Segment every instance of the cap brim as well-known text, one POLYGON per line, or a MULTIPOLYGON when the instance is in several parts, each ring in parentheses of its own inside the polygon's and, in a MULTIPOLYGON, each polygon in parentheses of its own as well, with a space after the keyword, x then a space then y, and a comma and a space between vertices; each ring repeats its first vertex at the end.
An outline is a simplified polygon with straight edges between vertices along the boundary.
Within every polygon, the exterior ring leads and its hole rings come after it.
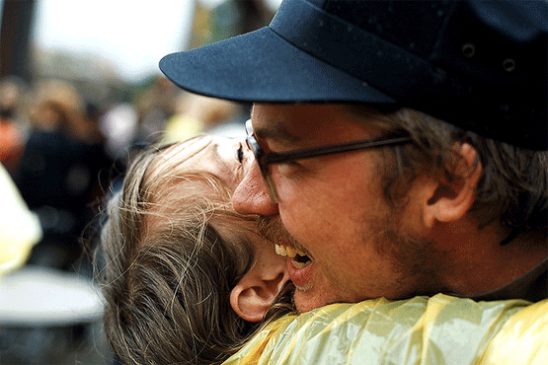
POLYGON ((392 98, 371 87, 366 83, 308 54, 285 40, 267 26, 256 31, 188 51, 169 54, 160 61, 160 70, 175 84, 188 91, 206 96, 243 102, 266 102, 279 103, 302 102, 360 102, 384 104, 395 102, 392 98))

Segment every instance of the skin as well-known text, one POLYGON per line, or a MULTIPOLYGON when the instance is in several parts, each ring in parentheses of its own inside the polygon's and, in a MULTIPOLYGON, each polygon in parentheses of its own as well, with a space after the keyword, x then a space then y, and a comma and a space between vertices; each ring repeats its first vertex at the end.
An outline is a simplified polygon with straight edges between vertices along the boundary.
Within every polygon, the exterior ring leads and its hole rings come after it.
POLYGON ((235 188, 240 180, 244 169, 244 162, 248 160, 239 155, 237 151, 241 149, 241 142, 239 141, 226 138, 206 136, 202 136, 190 140, 184 143, 174 145, 164 152, 164 160, 176 159, 180 161, 177 165, 181 171, 194 171, 208 172, 218 177, 231 189, 235 188))
MULTIPOLYGON (((404 206, 392 210, 384 199, 377 166, 383 162, 380 150, 374 149, 308 159, 287 164, 271 165, 270 170, 279 198, 277 204, 271 200, 257 164, 245 173, 233 196, 232 203, 237 212, 258 214, 264 217, 269 237, 276 243, 304 249, 312 258, 312 264, 304 269, 297 269, 292 261, 288 260, 289 274, 297 289, 294 298, 297 309, 302 312, 334 302, 355 302, 369 298, 384 297, 395 299, 440 292, 472 297, 495 290, 516 279, 541 261, 545 254, 542 246, 531 247, 518 238, 514 244, 501 247, 499 243, 510 232, 496 223, 480 228, 476 219, 469 212, 474 202, 477 183, 481 175, 481 164, 475 166, 476 152, 471 146, 464 144, 455 151, 462 156, 463 169, 474 165, 473 171, 462 181, 449 182, 436 176, 420 175, 409 185, 404 206)), ((255 104, 252 115, 253 127, 263 150, 281 152, 348 142, 382 136, 371 117, 352 114, 339 104, 255 104)))

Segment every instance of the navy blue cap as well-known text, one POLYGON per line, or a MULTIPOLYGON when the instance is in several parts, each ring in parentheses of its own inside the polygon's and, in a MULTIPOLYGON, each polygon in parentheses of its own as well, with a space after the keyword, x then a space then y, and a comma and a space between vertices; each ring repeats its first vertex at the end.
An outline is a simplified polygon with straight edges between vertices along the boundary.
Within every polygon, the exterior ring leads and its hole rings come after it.
POLYGON ((416 109, 467 130, 526 149, 548 150, 548 3, 544 1, 401 1, 285 0, 268 27, 189 51, 167 55, 160 62, 160 68, 169 79, 182 88, 198 94, 237 101, 286 103, 301 102, 352 102, 394 105, 416 109))

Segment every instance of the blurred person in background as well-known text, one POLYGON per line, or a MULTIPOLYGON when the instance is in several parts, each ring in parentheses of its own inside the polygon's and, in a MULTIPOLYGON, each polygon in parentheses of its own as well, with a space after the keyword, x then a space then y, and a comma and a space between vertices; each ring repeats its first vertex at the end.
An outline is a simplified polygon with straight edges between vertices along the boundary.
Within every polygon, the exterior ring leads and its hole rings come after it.
POLYGON ((267 24, 271 19, 274 13, 272 6, 268 1, 262 0, 248 0, 244 1, 236 0, 224 0, 210 11, 208 20, 209 24, 209 29, 208 36, 210 42, 221 40, 233 36, 255 30, 267 24))
POLYGON ((99 190, 97 187, 99 171, 110 164, 103 151, 103 139, 99 131, 92 106, 88 104, 88 116, 86 116, 86 106, 79 92, 68 82, 57 80, 50 80, 39 83, 34 91, 29 117, 30 121, 30 130, 21 158, 19 166, 14 175, 16 183, 30 209, 38 214, 44 234, 43 238, 33 251, 28 263, 43 265, 71 271, 81 256, 82 250, 79 240, 82 231, 93 215, 92 200, 99 190))
POLYGON ((111 168, 114 168, 116 161, 107 151, 107 138, 101 128, 101 121, 105 113, 99 105, 87 99, 85 103, 84 123, 87 129, 86 136, 86 142, 88 146, 88 155, 92 157, 88 161, 90 170, 94 176, 90 185, 90 202, 99 202, 102 200, 104 193, 111 181, 111 168))
POLYGON ((110 106, 103 112, 99 122, 101 132, 105 137, 105 147, 108 154, 113 160, 120 161, 125 164, 127 158, 127 154, 131 147, 138 133, 138 116, 133 104, 126 102, 120 102, 110 106))
POLYGON ((175 113, 175 109, 176 99, 180 92, 177 88, 164 77, 158 75, 152 82, 143 92, 138 95, 134 103, 138 118, 136 134, 134 143, 139 145, 157 142, 161 139, 165 126, 166 120, 175 113))
POLYGON ((23 81, 15 77, 8 77, 0 80, 0 161, 11 175, 16 170, 23 148, 24 140, 24 136, 23 132, 24 126, 21 120, 21 111, 24 101, 25 85, 23 81))

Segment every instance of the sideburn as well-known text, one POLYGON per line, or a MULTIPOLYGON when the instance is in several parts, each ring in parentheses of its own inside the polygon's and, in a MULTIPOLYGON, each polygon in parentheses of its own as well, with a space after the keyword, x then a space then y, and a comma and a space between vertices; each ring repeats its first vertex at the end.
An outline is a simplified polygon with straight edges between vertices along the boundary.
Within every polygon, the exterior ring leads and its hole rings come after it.
POLYGON ((411 231, 402 222, 403 210, 391 208, 388 204, 384 213, 371 223, 372 232, 376 232, 374 240, 376 252, 380 255, 389 258, 393 268, 398 273, 399 279, 394 285, 400 287, 401 297, 391 299, 398 299, 413 295, 429 295, 444 291, 438 273, 443 260, 442 253, 437 250, 434 242, 411 231))

